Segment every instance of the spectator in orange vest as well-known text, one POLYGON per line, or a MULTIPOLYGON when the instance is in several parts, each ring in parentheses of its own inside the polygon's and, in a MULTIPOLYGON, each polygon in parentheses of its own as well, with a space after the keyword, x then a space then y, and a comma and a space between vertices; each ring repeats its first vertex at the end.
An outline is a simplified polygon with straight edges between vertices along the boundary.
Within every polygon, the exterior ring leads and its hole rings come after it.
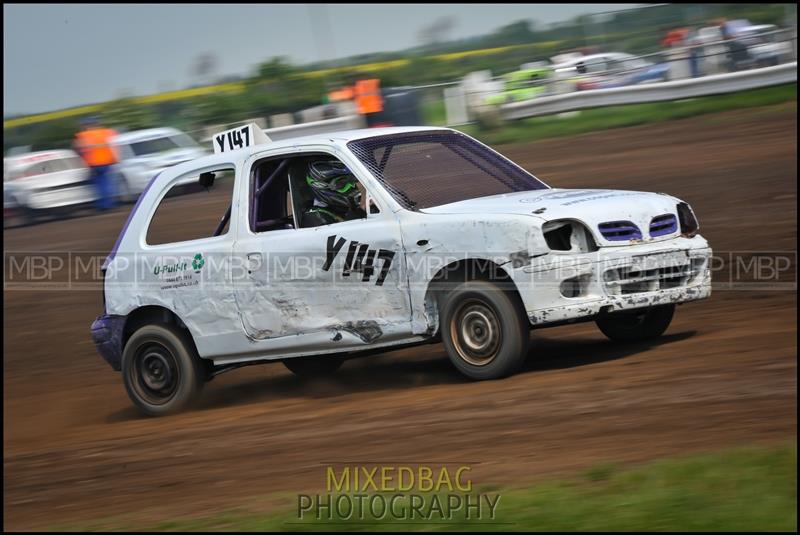
POLYGON ((83 130, 77 134, 74 143, 75 149, 81 156, 90 170, 90 178, 97 192, 97 199, 96 203, 97 209, 103 211, 113 208, 115 204, 115 199, 113 179, 113 166, 119 161, 115 150, 111 143, 112 138, 118 134, 115 130, 108 128, 103 128, 95 116, 82 121, 83 130))
POLYGON ((369 79, 361 79, 356 82, 354 88, 355 100, 359 113, 364 116, 369 127, 377 126, 381 121, 383 109, 383 100, 381 95, 379 79, 375 78, 369 79))

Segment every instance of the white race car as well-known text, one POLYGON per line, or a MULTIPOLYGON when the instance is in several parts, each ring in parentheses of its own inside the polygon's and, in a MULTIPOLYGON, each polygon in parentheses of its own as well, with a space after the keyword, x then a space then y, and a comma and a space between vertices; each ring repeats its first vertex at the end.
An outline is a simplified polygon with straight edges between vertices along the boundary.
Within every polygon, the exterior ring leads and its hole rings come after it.
MULTIPOLYGON (((552 188, 497 152, 464 134, 447 128, 374 128, 271 142, 251 125, 214 137, 217 154, 168 168, 155 178, 134 209, 104 267, 104 313, 92 324, 92 337, 100 354, 122 377, 131 400, 147 415, 161 415, 181 408, 214 375, 246 364, 280 361, 297 374, 332 373, 346 358, 413 344, 442 341, 455 368, 472 379, 494 379, 516 372, 528 354, 530 328, 593 320, 610 339, 625 341, 655 338, 667 330, 676 304, 707 298, 711 292, 710 249, 688 204, 667 194, 628 191, 552 188), (307 225, 308 216, 316 207, 314 168, 320 162, 341 170, 358 184, 360 202, 338 223, 307 225), (200 176, 199 182, 212 192, 176 198, 168 193, 189 176, 200 176), (221 194, 216 212, 209 209, 214 190, 221 194), (165 235, 157 230, 161 216, 167 222, 165 235)), ((335 180, 327 191, 355 193, 349 184, 335 180)))
POLYGON ((612 85, 616 82, 623 86, 633 74, 645 71, 653 67, 652 63, 627 53, 608 52, 588 55, 572 54, 565 54, 552 58, 556 92, 562 93, 578 90, 599 88, 612 85))
POLYGON ((198 158, 208 154, 208 150, 198 145, 194 139, 177 129, 164 127, 135 131, 120 134, 113 139, 120 160, 117 166, 119 182, 117 188, 120 199, 124 201, 134 201, 145 188, 152 178, 165 168, 198 158))
POLYGON ((97 195, 89 180, 89 170, 78 154, 71 150, 52 150, 22 154, 4 158, 3 192, 4 196, 4 228, 34 223, 39 217, 71 212, 80 207, 92 203, 97 195))

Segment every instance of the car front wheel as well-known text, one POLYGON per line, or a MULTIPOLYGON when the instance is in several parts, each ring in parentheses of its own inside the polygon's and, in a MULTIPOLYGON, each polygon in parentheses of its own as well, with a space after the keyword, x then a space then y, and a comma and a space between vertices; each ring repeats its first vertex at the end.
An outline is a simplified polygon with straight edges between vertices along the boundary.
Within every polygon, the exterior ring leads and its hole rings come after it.
POLYGON ((526 359, 529 343, 529 325, 522 304, 517 296, 488 281, 469 281, 459 285, 445 295, 440 310, 440 328, 443 342, 452 363, 463 375, 475 380, 497 379, 517 372, 526 359))
POLYGON ((186 335, 169 326, 153 324, 145 326, 136 331, 127 342, 123 351, 122 368, 123 380, 129 397, 141 412, 148 416, 160 416, 180 411, 193 401, 201 389, 205 377, 201 363, 186 335))
POLYGON ((675 304, 669 304, 644 309, 614 313, 597 319, 596 323, 599 328, 609 339, 622 342, 641 341, 652 339, 662 335, 670 324, 673 317, 675 308, 675 304))

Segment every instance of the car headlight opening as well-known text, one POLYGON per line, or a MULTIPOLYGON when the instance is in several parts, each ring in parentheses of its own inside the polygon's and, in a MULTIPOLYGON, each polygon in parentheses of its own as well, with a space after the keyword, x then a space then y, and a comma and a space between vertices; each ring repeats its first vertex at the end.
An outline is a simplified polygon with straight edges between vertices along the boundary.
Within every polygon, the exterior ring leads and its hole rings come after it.
POLYGON ((690 238, 698 234, 699 228, 699 223, 691 207, 686 202, 682 202, 677 205, 678 216, 680 225, 681 235, 690 238))

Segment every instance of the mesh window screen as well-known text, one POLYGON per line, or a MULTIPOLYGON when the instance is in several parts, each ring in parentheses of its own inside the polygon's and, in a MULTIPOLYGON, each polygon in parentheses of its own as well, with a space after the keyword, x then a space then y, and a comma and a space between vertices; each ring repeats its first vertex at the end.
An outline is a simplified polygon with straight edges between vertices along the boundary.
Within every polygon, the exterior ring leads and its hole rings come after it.
POLYGON ((543 183, 510 161, 464 135, 450 131, 428 131, 378 136, 349 142, 348 147, 387 189, 401 205, 408 209, 421 209, 486 196, 548 188, 543 183))

